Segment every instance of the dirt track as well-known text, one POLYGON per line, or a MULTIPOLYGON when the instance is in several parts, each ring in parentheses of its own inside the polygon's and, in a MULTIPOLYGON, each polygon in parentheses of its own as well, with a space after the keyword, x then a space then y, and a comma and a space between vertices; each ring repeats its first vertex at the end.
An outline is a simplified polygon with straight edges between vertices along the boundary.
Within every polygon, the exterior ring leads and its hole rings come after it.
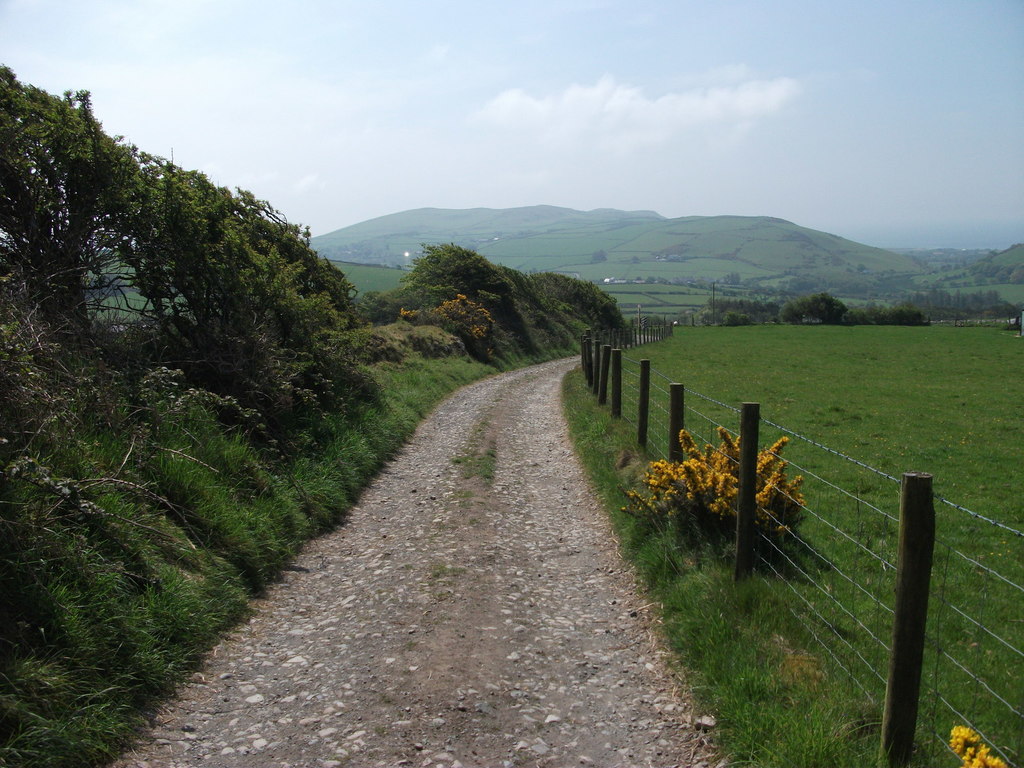
POLYGON ((618 558, 609 528, 568 445, 559 399, 560 380, 572 362, 562 361, 500 375, 465 388, 441 405, 367 491, 343 527, 310 543, 281 581, 256 606, 254 617, 216 649, 203 670, 157 718, 151 735, 118 763, 119 768, 202 766, 600 766, 718 766, 705 733, 693 727, 685 693, 666 667, 651 627, 651 612, 638 595, 629 568, 618 558))

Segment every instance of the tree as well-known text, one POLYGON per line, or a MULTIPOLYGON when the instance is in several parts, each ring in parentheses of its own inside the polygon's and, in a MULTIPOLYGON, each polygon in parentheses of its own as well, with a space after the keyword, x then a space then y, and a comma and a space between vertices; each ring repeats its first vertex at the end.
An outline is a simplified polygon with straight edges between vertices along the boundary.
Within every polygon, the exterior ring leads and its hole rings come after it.
POLYGON ((624 322, 613 299, 602 292, 595 286, 565 275, 546 273, 527 275, 507 267, 493 264, 480 254, 453 244, 424 246, 423 253, 414 263, 413 269, 402 278, 401 294, 404 308, 436 311, 446 303, 456 301, 455 306, 484 307, 493 323, 493 341, 496 356, 531 355, 545 349, 566 347, 574 341, 586 325, 603 328, 622 327, 624 322))
POLYGON ((401 279, 404 286, 422 295, 428 304, 436 305, 462 294, 473 300, 490 299, 489 304, 510 302, 512 287, 507 278, 497 266, 475 251, 450 243, 442 245, 423 245, 422 254, 414 262, 412 270, 401 279))
POLYGON ((9 67, 0 67, 0 271, 24 284, 30 299, 47 319, 75 336, 88 332, 90 296, 101 295, 125 238, 126 225, 133 214, 138 186, 138 168, 134 148, 106 135, 93 114, 88 92, 66 93, 60 98, 32 86, 20 84, 9 67))
POLYGON ((739 326, 750 325, 752 324, 752 320, 749 315, 732 311, 728 311, 725 315, 722 322, 723 326, 739 326))
POLYGON ((241 190, 234 194, 195 171, 185 171, 164 160, 146 156, 143 169, 146 193, 122 256, 132 274, 135 287, 147 303, 138 310, 155 330, 164 351, 198 385, 236 398, 266 415, 287 413, 310 401, 335 407, 351 385, 361 384, 355 368, 356 344, 345 335, 362 325, 352 305, 353 287, 340 271, 318 256, 309 246, 308 234, 286 220, 268 204, 241 190))
POLYGON ((780 318, 783 322, 792 323, 816 322, 826 324, 840 324, 847 312, 847 307, 843 302, 827 293, 819 293, 792 300, 784 305, 780 313, 780 318))

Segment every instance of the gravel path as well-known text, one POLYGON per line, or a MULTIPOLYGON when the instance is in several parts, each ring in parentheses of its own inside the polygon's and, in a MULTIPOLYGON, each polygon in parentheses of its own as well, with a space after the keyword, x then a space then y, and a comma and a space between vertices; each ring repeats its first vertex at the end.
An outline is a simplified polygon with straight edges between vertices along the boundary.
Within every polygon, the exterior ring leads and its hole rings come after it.
POLYGON ((281 580, 257 603, 254 617, 214 650, 202 672, 159 714, 146 742, 117 762, 117 768, 387 766, 721 766, 656 644, 649 607, 639 598, 630 570, 617 555, 611 531, 570 448, 559 400, 560 381, 574 362, 559 361, 496 376, 464 388, 439 406, 363 496, 344 527, 310 543, 281 580))

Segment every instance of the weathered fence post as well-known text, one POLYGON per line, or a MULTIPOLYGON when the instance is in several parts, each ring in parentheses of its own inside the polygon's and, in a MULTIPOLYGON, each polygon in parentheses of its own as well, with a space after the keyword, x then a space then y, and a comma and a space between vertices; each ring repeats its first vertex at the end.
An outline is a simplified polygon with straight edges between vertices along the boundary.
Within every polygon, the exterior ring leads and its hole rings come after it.
POLYGON ((756 508, 757 461, 759 434, 759 403, 743 403, 741 411, 736 530, 734 580, 739 581, 749 576, 753 569, 754 555, 756 508))
POLYGON ((592 386, 592 371, 591 369, 592 357, 590 349, 590 330, 588 329, 583 335, 581 341, 581 365, 588 387, 592 386))
POLYGON ((909 472, 902 477, 900 505, 900 522, 892 642, 882 726, 882 751, 890 766, 902 766, 908 763, 912 753, 918 710, 930 581, 935 535, 935 516, 932 489, 932 474, 909 472))
POLYGON ((600 352, 600 341, 599 336, 595 335, 592 344, 592 364, 593 377, 591 383, 591 387, 592 393, 597 394, 599 389, 600 352))
POLYGON ((611 352, 611 346, 607 344, 602 344, 600 350, 601 354, 600 377, 598 391, 598 404, 603 405, 607 402, 608 383, 611 352))
POLYGON ((622 349, 616 348, 611 351, 611 415, 615 418, 621 417, 622 403, 622 349))
POLYGON ((640 367, 638 393, 637 438, 640 448, 645 449, 647 444, 649 415, 650 373, 650 359, 640 359, 640 367))
POLYGON ((670 383, 669 390, 669 411, 668 460, 674 462, 680 462, 684 460, 684 455, 679 435, 684 426, 684 385, 680 383, 670 383))

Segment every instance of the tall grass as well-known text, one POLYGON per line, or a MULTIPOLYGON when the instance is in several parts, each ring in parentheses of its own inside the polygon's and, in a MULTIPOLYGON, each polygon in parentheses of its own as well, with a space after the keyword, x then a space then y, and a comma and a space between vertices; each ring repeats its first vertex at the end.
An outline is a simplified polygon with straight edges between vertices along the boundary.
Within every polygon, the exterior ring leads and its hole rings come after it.
POLYGON ((752 580, 736 589, 732 581, 732 569, 720 545, 708 542, 690 549, 680 548, 674 530, 653 528, 621 511, 625 489, 635 482, 646 457, 636 450, 634 430, 623 421, 612 420, 606 409, 597 407, 579 372, 566 377, 564 394, 572 438, 597 490, 607 504, 625 553, 635 564, 654 599, 661 603, 666 639, 679 658, 700 707, 717 718, 716 737, 735 765, 859 768, 873 764, 878 742, 870 736, 871 723, 879 719, 878 713, 864 712, 859 702, 849 702, 823 685, 821 667, 798 650, 805 644, 802 629, 784 609, 783 596, 764 582, 752 580))
POLYGON ((374 372, 382 384, 383 400, 323 419, 293 437, 301 449, 285 460, 224 426, 201 404, 160 414, 160 409, 118 432, 88 427, 88 416, 59 451, 0 479, 0 766, 88 766, 113 758, 132 737, 148 704, 171 691, 226 629, 246 614, 248 599, 269 584, 306 539, 340 522, 370 477, 399 448, 425 413, 454 388, 493 372, 494 368, 456 357, 428 361, 411 355, 404 364, 380 365, 374 372))

